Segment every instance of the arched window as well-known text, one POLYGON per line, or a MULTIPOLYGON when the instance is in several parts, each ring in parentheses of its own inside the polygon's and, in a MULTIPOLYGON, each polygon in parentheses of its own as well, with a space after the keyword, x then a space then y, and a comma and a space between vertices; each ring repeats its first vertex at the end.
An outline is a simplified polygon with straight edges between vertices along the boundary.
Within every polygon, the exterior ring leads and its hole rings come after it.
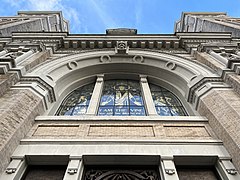
MULTIPOLYGON (((97 93, 100 100, 99 102, 94 101, 90 104, 91 109, 96 109, 95 114, 99 116, 146 116, 150 109, 146 110, 145 108, 153 107, 155 105, 157 115, 162 116, 186 116, 187 113, 179 99, 172 93, 163 87, 152 84, 144 88, 141 88, 140 81, 130 80, 107 80, 103 82, 103 88, 97 88, 98 93, 97 93), (145 93, 149 90, 149 86, 151 93, 150 97, 145 97, 150 95, 149 93, 145 93), (146 103, 155 103, 151 106, 147 106, 146 103), (144 102, 143 98, 144 100, 153 98, 148 102, 144 102)), ((77 89, 72 92, 65 98, 56 114, 59 115, 73 116, 77 116, 86 114, 89 106, 95 84, 94 83, 87 85, 83 86, 77 89)))
POLYGON ((86 114, 92 94, 95 83, 91 83, 93 84, 86 85, 75 90, 68 95, 64 100, 59 109, 57 113, 57 115, 65 115, 74 116, 86 114))
POLYGON ((104 86, 102 94, 99 108, 98 113, 99 116, 144 116, 146 115, 140 86, 139 81, 127 80, 109 80, 104 82, 104 86))
POLYGON ((153 85, 154 84, 149 84, 152 96, 155 106, 156 110, 158 115, 163 116, 186 116, 187 114, 183 106, 178 98, 172 93, 166 89, 159 86, 153 85))

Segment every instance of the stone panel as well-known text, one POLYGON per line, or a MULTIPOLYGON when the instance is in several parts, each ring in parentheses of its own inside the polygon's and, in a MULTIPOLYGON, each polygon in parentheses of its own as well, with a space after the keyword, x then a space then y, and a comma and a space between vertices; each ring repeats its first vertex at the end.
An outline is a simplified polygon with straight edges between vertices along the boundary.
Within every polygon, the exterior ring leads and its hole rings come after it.
POLYGON ((6 73, 8 74, 0 75, 0 97, 8 90, 9 90, 11 86, 15 84, 18 80, 18 78, 17 73, 6 73))
POLYGON ((238 75, 234 73, 230 73, 226 74, 225 78, 225 82, 232 86, 235 91, 240 95, 240 75, 238 75))
POLYGON ((1 173, 8 164, 10 160, 10 157, 15 149, 18 145, 20 140, 25 136, 32 126, 34 122, 35 117, 43 113, 44 109, 41 99, 30 91, 28 90, 10 90, 0 98, 0 140, 1 138, 0 145, 0 160, 1 158, 0 167, 0 171, 1 173))
POLYGON ((179 180, 218 180, 218 178, 213 170, 207 168, 205 169, 201 168, 197 169, 187 168, 179 168, 178 170, 177 168, 178 177, 179 175, 179 180))
POLYGON ((36 131, 35 130, 34 136, 76 136, 78 132, 79 128, 79 126, 73 126, 65 125, 67 126, 62 125, 64 126, 39 126, 36 131))
POLYGON ((210 136, 206 130, 204 126, 164 126, 165 133, 167 137, 208 137, 210 136))
POLYGON ((233 162, 238 170, 240 172, 240 134, 239 136, 240 128, 240 98, 238 94, 231 89, 227 90, 212 90, 206 95, 201 98, 198 109, 200 114, 207 117, 210 125, 216 134, 223 142, 226 148, 233 158, 233 162))
POLYGON ((154 133, 153 128, 152 126, 137 126, 111 125, 91 125, 89 129, 88 136, 95 136, 97 137, 102 136, 106 137, 110 136, 131 137, 154 137, 154 133))

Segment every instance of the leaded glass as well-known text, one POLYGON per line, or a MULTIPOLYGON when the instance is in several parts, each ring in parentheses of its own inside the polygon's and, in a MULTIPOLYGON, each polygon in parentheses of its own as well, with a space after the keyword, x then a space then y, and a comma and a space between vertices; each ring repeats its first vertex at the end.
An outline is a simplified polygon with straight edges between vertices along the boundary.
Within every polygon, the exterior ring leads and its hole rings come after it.
POLYGON ((139 82, 130 80, 110 80, 104 82, 104 86, 99 108, 98 113, 99 116, 144 116, 146 115, 140 88, 139 82))
POLYGON ((86 85, 77 89, 72 92, 65 98, 58 111, 57 114, 58 115, 75 116, 82 115, 86 114, 92 94, 94 86, 94 82, 93 84, 86 85))
POLYGON ((155 104, 156 112, 157 110, 158 115, 163 116, 186 116, 187 114, 183 106, 176 96, 172 93, 166 89, 156 85, 150 84, 150 88, 154 104, 155 104))

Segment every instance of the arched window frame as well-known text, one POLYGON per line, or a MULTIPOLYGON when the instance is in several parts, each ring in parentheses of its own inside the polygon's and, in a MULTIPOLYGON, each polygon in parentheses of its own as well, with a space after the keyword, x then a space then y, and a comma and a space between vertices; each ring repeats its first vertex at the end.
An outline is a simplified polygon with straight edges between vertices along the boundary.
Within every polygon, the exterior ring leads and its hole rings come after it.
MULTIPOLYGON (((155 104, 153 100, 152 95, 146 75, 139 75, 139 81, 141 89, 144 107, 145 107, 146 115, 147 116, 159 116, 159 115, 156 110, 155 104)), ((101 75, 97 75, 97 78, 92 94, 88 107, 86 114, 87 115, 93 116, 97 116, 101 98, 104 85, 104 74, 99 74, 101 75)), ((185 107, 181 103, 181 107, 184 109, 185 115, 188 115, 185 107)), ((172 94, 177 97, 178 101, 182 102, 179 99, 173 92, 172 94)))

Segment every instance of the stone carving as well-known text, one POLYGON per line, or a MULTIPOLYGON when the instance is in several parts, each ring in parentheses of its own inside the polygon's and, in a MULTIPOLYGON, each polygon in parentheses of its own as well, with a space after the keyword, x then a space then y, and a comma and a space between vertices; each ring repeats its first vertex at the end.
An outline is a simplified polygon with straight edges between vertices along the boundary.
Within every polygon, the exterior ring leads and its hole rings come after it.
POLYGON ((110 56, 108 55, 104 55, 100 57, 100 62, 111 62, 112 61, 110 56))
POLYGON ((228 174, 234 175, 238 174, 237 173, 236 169, 228 169, 226 170, 228 174))
POLYGON ((67 66, 69 70, 73 70, 73 69, 77 68, 78 64, 76 61, 72 61, 68 63, 67 66))
POLYGON ((68 174, 72 175, 76 174, 78 169, 76 168, 68 168, 67 173, 68 171, 68 174))
POLYGON ((83 178, 85 180, 100 180, 105 179, 124 180, 160 180, 158 176, 156 171, 152 170, 130 170, 132 169, 126 170, 117 169, 111 170, 93 170, 91 169, 87 171, 86 172, 83 178))
POLYGON ((127 41, 117 41, 117 44, 115 48, 115 52, 119 54, 127 54, 129 50, 129 48, 127 44, 127 41))
POLYGON ((171 175, 175 174, 175 170, 173 169, 165 169, 166 174, 171 175))
POLYGON ((144 57, 139 55, 137 55, 133 57, 132 61, 134 62, 138 62, 143 63, 144 61, 144 57))
POLYGON ((8 174, 11 174, 16 172, 17 168, 7 168, 5 172, 8 174))
POLYGON ((176 66, 176 64, 172 62, 167 62, 165 66, 171 70, 175 70, 176 66))

